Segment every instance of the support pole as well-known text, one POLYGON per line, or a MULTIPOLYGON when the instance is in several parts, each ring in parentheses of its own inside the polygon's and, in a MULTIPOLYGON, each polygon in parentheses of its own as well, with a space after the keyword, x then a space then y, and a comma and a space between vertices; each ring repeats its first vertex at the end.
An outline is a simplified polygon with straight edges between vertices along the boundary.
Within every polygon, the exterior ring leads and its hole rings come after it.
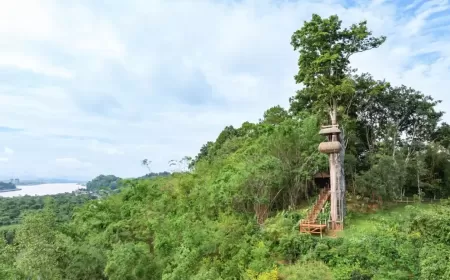
POLYGON ((330 194, 331 192, 330 199, 330 211, 331 215, 332 229, 335 229, 337 218, 337 196, 336 167, 336 158, 335 154, 330 154, 329 156, 330 172, 330 194))

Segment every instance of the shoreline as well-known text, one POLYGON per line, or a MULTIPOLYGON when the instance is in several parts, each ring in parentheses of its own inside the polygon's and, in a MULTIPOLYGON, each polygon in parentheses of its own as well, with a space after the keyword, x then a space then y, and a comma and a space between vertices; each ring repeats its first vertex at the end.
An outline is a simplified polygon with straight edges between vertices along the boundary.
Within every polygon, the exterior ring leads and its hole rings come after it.
POLYGON ((57 183, 53 184, 45 184, 24 186, 20 186, 20 188, 15 189, 11 189, 5 190, 0 192, 0 197, 6 197, 31 196, 38 196, 53 195, 63 193, 71 193, 80 189, 83 190, 83 187, 74 183, 57 183))
POLYGON ((16 189, 4 190, 0 190, 0 193, 9 192, 19 191, 23 189, 17 188, 16 189))
POLYGON ((20 183, 15 185, 18 186, 35 186, 51 184, 74 184, 81 185, 84 183, 74 182, 33 182, 29 183, 20 183))

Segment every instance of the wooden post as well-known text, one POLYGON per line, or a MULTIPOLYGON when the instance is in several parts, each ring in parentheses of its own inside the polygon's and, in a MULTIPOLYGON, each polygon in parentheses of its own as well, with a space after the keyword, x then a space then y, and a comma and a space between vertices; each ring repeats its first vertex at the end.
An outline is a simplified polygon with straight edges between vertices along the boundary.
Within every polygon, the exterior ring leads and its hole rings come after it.
POLYGON ((322 229, 321 224, 322 226, 321 219, 319 223, 320 223, 320 235, 322 239, 322 229))
POLYGON ((345 187, 341 186, 345 184, 345 180, 342 178, 343 174, 343 163, 341 159, 343 147, 341 143, 342 139, 339 138, 340 131, 337 124, 337 116, 336 118, 337 111, 336 106, 333 106, 333 110, 330 111, 332 126, 323 126, 320 132, 321 135, 328 135, 328 142, 322 142, 319 146, 319 151, 328 154, 329 159, 330 181, 330 228, 334 230, 341 229, 344 215, 345 201, 345 187))
POLYGON ((336 189, 337 185, 336 178, 336 158, 335 154, 330 154, 329 156, 330 180, 330 194, 331 192, 330 201, 330 209, 332 225, 332 229, 336 228, 335 227, 335 223, 337 219, 337 204, 336 189))

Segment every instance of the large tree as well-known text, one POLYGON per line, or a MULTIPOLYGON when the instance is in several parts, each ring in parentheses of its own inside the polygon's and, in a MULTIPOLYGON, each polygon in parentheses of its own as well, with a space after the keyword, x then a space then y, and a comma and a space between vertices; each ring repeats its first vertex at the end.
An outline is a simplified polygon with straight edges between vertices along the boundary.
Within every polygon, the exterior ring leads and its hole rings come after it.
MULTIPOLYGON (((291 111, 295 113, 303 109, 308 108, 321 115, 328 114, 332 125, 336 125, 338 120, 338 113, 350 102, 355 90, 354 82, 351 76, 350 57, 355 54, 379 47, 385 40, 385 36, 373 37, 371 31, 368 30, 366 20, 352 25, 348 28, 342 28, 338 16, 334 15, 327 18, 322 18, 314 13, 310 22, 305 22, 302 28, 294 32, 291 39, 291 44, 300 55, 298 62, 299 70, 295 78, 296 83, 304 86, 291 101, 291 111)), ((340 138, 342 146, 340 154, 330 156, 330 166, 335 168, 336 180, 336 186, 341 192, 345 192, 345 174, 344 170, 345 144, 344 132, 340 138)))
POLYGON ((311 21, 305 22, 302 28, 294 32, 291 39, 291 44, 294 48, 300 54, 298 62, 299 70, 295 78, 296 84, 303 84, 304 88, 296 93, 298 94, 291 101, 291 110, 295 113, 306 108, 310 108, 319 112, 325 112, 329 114, 332 121, 337 119, 337 112, 338 106, 343 106, 353 94, 354 90, 354 84, 351 76, 350 57, 354 54, 366 51, 380 46, 385 40, 385 36, 377 37, 373 37, 371 32, 367 28, 365 20, 358 24, 354 24, 349 28, 342 28, 340 19, 335 15, 325 19, 322 18, 318 15, 314 14, 311 21))

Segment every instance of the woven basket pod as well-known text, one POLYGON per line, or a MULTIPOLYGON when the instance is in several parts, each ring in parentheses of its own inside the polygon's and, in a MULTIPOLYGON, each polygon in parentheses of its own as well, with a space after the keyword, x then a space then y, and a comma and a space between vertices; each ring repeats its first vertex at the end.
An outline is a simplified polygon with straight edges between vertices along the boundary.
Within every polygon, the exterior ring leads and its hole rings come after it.
POLYGON ((336 141, 331 141, 333 142, 324 142, 320 143, 319 148, 319 152, 327 154, 336 153, 340 152, 341 148, 341 146, 340 142, 336 141))

